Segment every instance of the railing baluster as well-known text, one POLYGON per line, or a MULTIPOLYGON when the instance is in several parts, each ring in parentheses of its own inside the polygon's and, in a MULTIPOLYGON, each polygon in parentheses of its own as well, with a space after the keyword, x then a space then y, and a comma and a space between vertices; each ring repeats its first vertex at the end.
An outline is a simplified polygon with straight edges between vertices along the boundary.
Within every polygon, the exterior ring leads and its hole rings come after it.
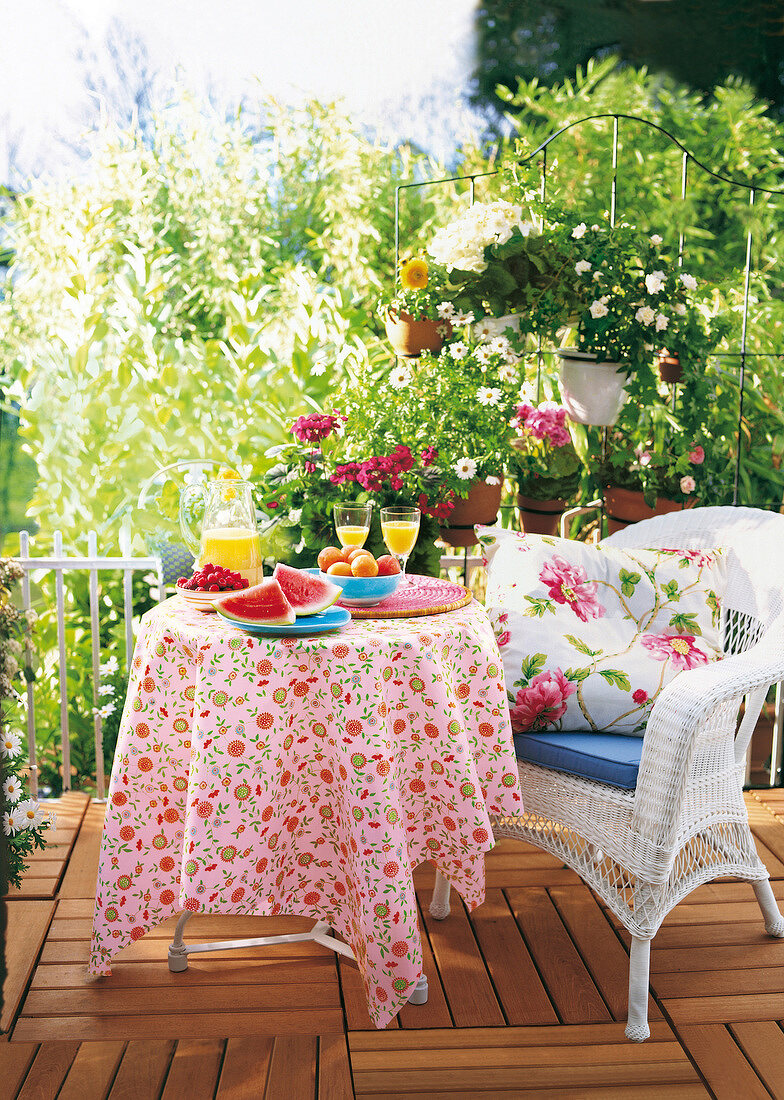
MULTIPOLYGON (((37 749, 35 735, 35 715, 34 692, 32 676, 32 660, 33 656, 32 627, 26 623, 24 635, 24 662, 26 686, 26 718, 31 797, 38 799, 38 782, 37 749)), ((25 566, 25 562, 29 557, 29 536, 27 531, 21 531, 20 536, 20 560, 23 570, 21 582, 23 611, 29 612, 32 606, 29 570, 25 566)))
POLYGON ((55 567, 57 632, 59 659, 60 713, 61 725, 61 742, 63 777, 63 791, 71 790, 70 761, 70 743, 69 732, 65 627, 65 609, 64 586, 62 534, 58 531, 54 535, 54 557, 60 564, 55 567))
MULTIPOLYGON (((133 569, 125 567, 123 571, 123 595, 126 655, 126 668, 130 677, 134 643, 133 636, 133 604, 132 587, 133 569)), ((131 557, 128 534, 123 531, 120 536, 120 553, 123 558, 127 559, 131 557)))
MULTIPOLYGON (((742 446, 743 442, 743 415, 747 346, 747 332, 751 265, 752 247, 753 240, 751 223, 749 223, 746 245, 746 253, 744 277, 743 310, 741 340, 739 382, 738 422, 737 431, 737 449, 733 489, 733 506, 738 504, 742 446)), ((749 202, 750 212, 754 204, 756 191, 752 188, 749 193, 749 202)))
MULTIPOLYGON (((685 201, 687 193, 688 173, 688 164, 689 154, 685 151, 682 156, 681 196, 682 204, 682 214, 685 209, 685 201)), ((678 256, 678 267, 683 266, 683 255, 685 238, 681 222, 681 228, 679 233, 678 256)))
POLYGON ((616 219, 617 186, 618 149, 619 141, 619 117, 614 114, 613 122, 612 172, 611 191, 610 226, 614 228, 616 219))
MULTIPOLYGON (((91 636, 93 683, 94 721, 94 738, 96 769, 96 779, 98 800, 103 801, 105 797, 103 738, 102 719, 100 714, 101 698, 99 690, 100 684, 100 660, 101 656, 100 635, 98 570, 92 567, 89 572, 89 600, 91 624, 91 636)), ((88 533, 88 554, 90 558, 97 558, 98 554, 96 532, 88 533)))

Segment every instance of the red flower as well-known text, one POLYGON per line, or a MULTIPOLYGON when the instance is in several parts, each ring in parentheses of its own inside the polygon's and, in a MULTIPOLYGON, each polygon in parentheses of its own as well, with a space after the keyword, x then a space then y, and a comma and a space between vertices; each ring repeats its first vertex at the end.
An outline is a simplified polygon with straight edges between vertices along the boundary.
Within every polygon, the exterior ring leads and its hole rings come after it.
POLYGON ((206 800, 201 800, 197 806, 197 815, 201 818, 205 819, 212 815, 213 809, 212 803, 206 800))
POLYGON ((263 712, 256 717, 256 724, 261 729, 269 729, 273 724, 273 716, 267 712, 263 712))
POLYGON ((641 689, 636 689, 632 696, 633 700, 636 704, 641 705, 647 702, 648 698, 648 694, 645 690, 641 689))
POLYGON ((565 712, 567 707, 566 701, 576 690, 574 684, 567 680, 560 669, 540 673, 532 679, 528 687, 518 691, 515 703, 511 709, 512 726, 516 733, 532 729, 543 729, 559 720, 565 712))
POLYGON ((558 603, 570 606, 578 618, 585 623, 590 618, 599 618, 605 616, 606 610, 596 599, 598 587, 595 582, 588 583, 585 569, 573 565, 558 555, 554 555, 552 559, 545 564, 538 578, 547 586, 550 597, 558 603))
POLYGON ((393 861, 389 861, 384 865, 383 870, 384 875, 389 878, 395 878, 399 871, 399 866, 397 862, 393 861))
POLYGON ((174 902, 175 896, 174 892, 170 889, 166 889, 161 892, 160 896, 160 900, 161 904, 166 905, 170 905, 174 902))
POLYGON ((320 894, 316 891, 311 891, 304 895, 303 901, 307 905, 315 905, 319 902, 320 894))
POLYGON ((147 772, 151 770, 153 766, 152 760, 148 757, 143 757, 139 759, 138 764, 139 769, 144 772, 147 772))
POLYGON ((640 640, 655 660, 664 661, 671 659, 673 668, 680 670, 688 670, 702 664, 708 663, 708 656, 695 646, 695 637, 683 634, 665 634, 658 635, 643 635, 640 640))
POLYGON ((231 901, 234 903, 238 903, 244 897, 245 891, 243 887, 239 887, 234 890, 231 896, 231 901))
POLYGON ((230 742, 227 748, 227 751, 229 755, 236 757, 242 756, 245 750, 245 743, 241 740, 235 740, 230 742))

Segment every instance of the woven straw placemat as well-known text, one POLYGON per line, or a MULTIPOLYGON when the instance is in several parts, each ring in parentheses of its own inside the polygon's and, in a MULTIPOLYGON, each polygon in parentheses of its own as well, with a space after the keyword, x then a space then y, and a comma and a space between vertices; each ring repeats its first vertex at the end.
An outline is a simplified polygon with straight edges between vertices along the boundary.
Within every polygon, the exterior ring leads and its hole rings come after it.
MULTIPOLYGON (((469 603, 472 599, 472 593, 462 585, 453 582, 425 576, 410 575, 409 583, 403 585, 393 594, 378 604, 368 607, 347 607, 353 618, 403 618, 433 615, 455 610, 469 603)), ((338 606, 345 606, 338 601, 338 606)))

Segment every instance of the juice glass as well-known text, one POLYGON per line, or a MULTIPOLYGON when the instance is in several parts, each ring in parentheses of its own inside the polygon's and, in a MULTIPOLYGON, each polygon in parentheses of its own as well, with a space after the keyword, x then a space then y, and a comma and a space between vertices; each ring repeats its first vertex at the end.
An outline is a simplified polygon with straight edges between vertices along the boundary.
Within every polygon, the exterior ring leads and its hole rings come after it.
POLYGON ((413 507, 391 507, 382 509, 380 517, 383 537, 388 550, 393 555, 400 561, 403 577, 402 584, 408 583, 406 576, 406 563, 418 537, 421 515, 419 508, 413 507))
POLYGON ((239 573, 246 578, 251 586, 259 583, 263 577, 260 537, 256 530, 228 527, 205 528, 201 535, 198 565, 200 567, 209 562, 239 573))
POLYGON ((354 547, 358 548, 363 546, 369 534, 373 507, 372 503, 364 504, 335 504, 333 508, 335 527, 337 536, 343 548, 354 547))

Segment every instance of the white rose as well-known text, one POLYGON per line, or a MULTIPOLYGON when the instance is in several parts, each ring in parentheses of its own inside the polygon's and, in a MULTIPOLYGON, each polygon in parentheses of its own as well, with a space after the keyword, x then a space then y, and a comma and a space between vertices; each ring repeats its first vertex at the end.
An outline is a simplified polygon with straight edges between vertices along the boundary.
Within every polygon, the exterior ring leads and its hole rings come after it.
POLYGON ((606 304, 596 299, 589 308, 592 318, 597 319, 607 315, 608 311, 606 304))
POLYGON ((645 276, 646 288, 650 294, 656 294, 660 292, 665 285, 666 277, 664 271, 656 271, 645 276))
POLYGON ((575 270, 578 275, 581 275, 591 270, 592 266, 590 262, 586 260, 579 260, 575 265, 575 270))
POLYGON ((680 280, 685 288, 691 291, 697 290, 697 281, 694 276, 684 273, 680 274, 680 280))
POLYGON ((585 234, 587 230, 587 227, 585 223, 579 223, 573 230, 571 234, 573 238, 578 239, 582 238, 585 234))
POLYGON ((655 312, 650 306, 642 306, 636 311, 635 318, 637 321, 647 326, 653 324, 655 317, 655 312))

